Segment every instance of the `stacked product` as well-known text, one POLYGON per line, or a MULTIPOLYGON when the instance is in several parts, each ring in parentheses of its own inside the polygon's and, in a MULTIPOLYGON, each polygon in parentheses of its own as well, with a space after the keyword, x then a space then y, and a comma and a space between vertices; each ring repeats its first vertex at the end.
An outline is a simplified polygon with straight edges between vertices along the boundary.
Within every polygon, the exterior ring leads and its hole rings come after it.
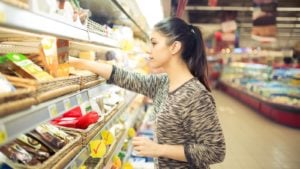
POLYGON ((32 131, 28 133, 19 135, 16 139, 0 147, 1 159, 10 166, 14 168, 20 168, 18 167, 27 168, 48 168, 55 163, 64 155, 66 155, 66 150, 72 151, 70 150, 75 147, 79 140, 77 135, 67 133, 49 124, 44 124, 37 127, 32 131))

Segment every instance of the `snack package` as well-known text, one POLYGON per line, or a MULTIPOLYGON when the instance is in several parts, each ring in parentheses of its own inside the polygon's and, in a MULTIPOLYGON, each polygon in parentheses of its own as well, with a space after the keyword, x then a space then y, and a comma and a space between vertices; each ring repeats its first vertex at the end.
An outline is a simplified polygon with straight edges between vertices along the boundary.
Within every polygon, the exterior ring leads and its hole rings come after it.
POLYGON ((29 146, 23 142, 22 142, 18 140, 14 141, 17 143, 24 149, 33 156, 33 157, 41 162, 43 162, 47 160, 50 156, 50 153, 46 151, 41 151, 34 148, 30 146, 29 146))
POLYGON ((44 129, 40 127, 35 130, 30 132, 29 135, 29 136, 33 137, 48 147, 51 151, 56 152, 60 149, 66 144, 64 140, 58 137, 53 135, 45 129, 44 129))
POLYGON ((52 76, 57 77, 64 77, 69 76, 69 66, 68 62, 69 54, 69 42, 70 41, 66 40, 51 38, 43 38, 41 42, 42 51, 41 53, 45 67, 49 71, 52 76))
POLYGON ((45 129, 53 135, 58 136, 58 137, 63 139, 63 141, 64 139, 66 143, 74 139, 73 137, 66 133, 62 130, 61 130, 55 126, 50 124, 43 124, 39 126, 45 129))
POLYGON ((67 40, 57 39, 57 49, 58 65, 57 76, 60 77, 65 77, 69 76, 70 71, 70 67, 68 62, 69 58, 69 41, 67 40))
POLYGON ((92 124, 97 122, 99 118, 99 116, 97 112, 90 112, 88 113, 84 116, 79 118, 77 123, 76 124, 76 128, 83 129, 89 128, 87 127, 92 124))
POLYGON ((8 158, 14 162, 17 163, 21 163, 27 165, 33 166, 39 164, 40 162, 36 159, 29 153, 23 148, 18 144, 16 142, 12 142, 10 143, 0 147, 0 151, 4 154, 5 154, 7 158, 8 158))
POLYGON ((51 80, 54 78, 46 72, 42 70, 39 66, 35 64, 25 56, 21 54, 19 54, 11 53, 6 55, 7 58, 9 63, 9 68, 13 71, 18 75, 25 78, 35 79, 39 81, 46 80, 51 80))

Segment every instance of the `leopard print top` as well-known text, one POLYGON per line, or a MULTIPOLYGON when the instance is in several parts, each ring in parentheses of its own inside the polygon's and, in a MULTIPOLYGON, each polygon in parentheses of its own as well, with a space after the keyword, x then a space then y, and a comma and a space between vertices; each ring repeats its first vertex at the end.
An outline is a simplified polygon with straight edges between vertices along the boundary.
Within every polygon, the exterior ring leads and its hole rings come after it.
POLYGON ((160 157, 156 160, 156 167, 160 169, 184 169, 188 168, 195 169, 209 169, 209 165, 214 163, 223 162, 225 155, 225 141, 216 111, 215 101, 211 95, 199 81, 195 78, 188 81, 174 91, 168 93, 169 85, 168 75, 162 74, 143 75, 135 72, 131 72, 118 68, 114 66, 110 79, 106 82, 115 84, 123 88, 139 93, 143 94, 153 99, 154 104, 155 132, 156 141, 160 144, 179 145, 183 145, 187 162, 184 162, 166 158, 160 157))

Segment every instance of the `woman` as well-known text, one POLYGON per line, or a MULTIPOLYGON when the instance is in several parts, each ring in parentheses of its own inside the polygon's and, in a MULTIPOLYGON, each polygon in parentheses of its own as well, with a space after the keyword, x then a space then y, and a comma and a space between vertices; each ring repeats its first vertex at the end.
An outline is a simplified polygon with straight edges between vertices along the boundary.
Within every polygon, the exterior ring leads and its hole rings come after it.
POLYGON ((127 71, 113 66, 75 59, 70 60, 71 64, 76 67, 90 70, 109 80, 108 83, 112 83, 122 87, 145 95, 153 99, 154 103, 155 127, 155 142, 142 137, 135 137, 133 140, 134 149, 140 156, 154 157, 156 159, 156 168, 168 168, 174 169, 179 168, 208 169, 210 164, 223 161, 225 154, 225 144, 224 139, 216 111, 215 101, 211 95, 207 80, 207 63, 202 35, 198 28, 188 24, 178 18, 170 18, 160 22, 155 25, 151 38, 151 42, 153 46, 151 52, 150 63, 152 68, 162 68, 167 74, 154 74, 145 76, 137 73, 127 71))

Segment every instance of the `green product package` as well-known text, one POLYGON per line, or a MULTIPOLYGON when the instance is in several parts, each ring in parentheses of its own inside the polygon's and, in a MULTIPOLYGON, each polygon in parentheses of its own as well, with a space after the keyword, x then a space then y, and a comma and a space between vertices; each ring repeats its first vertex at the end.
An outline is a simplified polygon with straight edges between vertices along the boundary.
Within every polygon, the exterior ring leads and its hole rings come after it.
POLYGON ((42 69, 42 68, 37 65, 30 60, 25 56, 21 54, 11 53, 10 53, 6 55, 7 60, 11 62, 12 62, 13 65, 15 65, 13 69, 14 69, 14 71, 26 77, 30 76, 30 77, 35 79, 38 80, 49 80, 53 79, 53 77, 42 69))
POLYGON ((7 57, 5 56, 0 56, 0 64, 2 64, 6 63, 7 59, 7 57))

